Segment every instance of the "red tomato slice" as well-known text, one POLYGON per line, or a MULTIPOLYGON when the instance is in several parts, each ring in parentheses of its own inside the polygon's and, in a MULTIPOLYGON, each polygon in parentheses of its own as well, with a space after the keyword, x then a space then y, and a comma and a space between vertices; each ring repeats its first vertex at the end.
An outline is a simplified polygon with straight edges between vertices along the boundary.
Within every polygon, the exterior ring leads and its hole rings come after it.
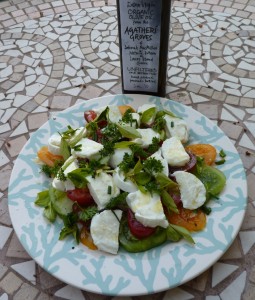
POLYGON ((77 189, 67 191, 67 194, 68 198, 75 202, 77 202, 79 205, 84 206, 90 205, 95 203, 92 196, 91 195, 88 189, 89 188, 75 188, 77 189))
POLYGON ((184 166, 180 167, 175 167, 169 166, 169 171, 170 173, 174 173, 176 171, 192 171, 192 170, 195 166, 197 161, 196 156, 192 153, 188 151, 187 150, 188 155, 189 153, 190 159, 184 166))
POLYGON ((135 217, 130 208, 128 211, 128 222, 129 228, 131 232, 136 238, 141 239, 147 237, 151 235, 155 232, 156 228, 149 227, 145 226, 135 219, 135 217))

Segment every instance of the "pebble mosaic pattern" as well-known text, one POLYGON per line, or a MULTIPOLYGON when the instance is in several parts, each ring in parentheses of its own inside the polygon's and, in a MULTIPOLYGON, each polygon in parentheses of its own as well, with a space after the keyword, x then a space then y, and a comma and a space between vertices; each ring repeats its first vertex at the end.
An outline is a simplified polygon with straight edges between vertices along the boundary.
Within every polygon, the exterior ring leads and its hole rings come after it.
MULTIPOLYGON (((12 228, 8 212, 7 199, 7 191, 10 174, 16 157, 32 132, 46 122, 50 114, 68 107, 80 101, 105 95, 121 93, 118 37, 115 0, 67 0, 61 1, 35 0, 29 1, 14 0, 0 2, 0 251, 0 300, 15 299, 81 299, 98 300, 105 299, 124 300, 121 298, 98 295, 78 290, 59 281, 41 269, 28 255, 20 244, 12 228)), ((243 299, 247 300, 255 298, 255 269, 254 265, 255 239, 255 98, 255 0, 218 1, 214 0, 174 1, 172 15, 172 29, 170 42, 168 68, 167 97, 193 107, 217 123, 237 147, 247 172, 249 198, 247 213, 239 235, 224 256, 210 269, 185 285, 171 290, 153 295, 125 298, 125 300, 136 299, 165 299, 199 299, 214 300, 243 299)))

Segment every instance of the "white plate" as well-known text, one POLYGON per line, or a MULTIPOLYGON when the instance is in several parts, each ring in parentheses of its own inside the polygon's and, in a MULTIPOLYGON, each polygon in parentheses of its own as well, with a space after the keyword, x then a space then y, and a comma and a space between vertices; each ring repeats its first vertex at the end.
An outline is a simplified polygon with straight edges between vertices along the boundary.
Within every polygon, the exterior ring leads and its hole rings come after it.
POLYGON ((147 95, 115 95, 84 101, 59 113, 40 128, 33 134, 22 150, 15 163, 9 184, 9 207, 12 223, 17 235, 25 249, 38 264, 51 274, 61 280, 78 288, 98 293, 112 295, 139 295, 157 292, 178 286, 197 276, 216 262, 232 243, 240 228, 245 212, 247 200, 247 187, 245 174, 241 160, 233 144, 217 126, 204 116, 191 108, 170 100, 147 95), (226 163, 218 167, 224 172, 227 178, 227 185, 219 200, 210 200, 212 212, 208 218, 206 229, 193 235, 196 244, 193 246, 183 241, 176 243, 168 243, 143 253, 133 254, 120 250, 118 255, 111 255, 98 251, 92 251, 81 245, 76 245, 71 238, 63 241, 58 240, 61 224, 60 219, 53 225, 47 222, 42 215, 42 209, 34 205, 34 201, 38 192, 48 188, 48 180, 40 174, 40 168, 34 162, 37 150, 47 143, 49 136, 55 132, 64 130, 69 123, 73 128, 84 124, 83 112, 88 110, 107 105, 121 105, 128 104, 136 108, 145 103, 154 103, 173 112, 187 120, 190 131, 190 143, 198 142, 213 144, 218 150, 223 149, 226 154, 226 163))

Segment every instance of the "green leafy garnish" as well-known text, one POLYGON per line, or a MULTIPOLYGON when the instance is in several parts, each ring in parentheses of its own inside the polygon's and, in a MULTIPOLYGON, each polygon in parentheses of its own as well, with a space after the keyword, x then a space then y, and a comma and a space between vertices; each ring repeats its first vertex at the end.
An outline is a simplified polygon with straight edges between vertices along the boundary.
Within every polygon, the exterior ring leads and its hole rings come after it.
POLYGON ((190 233, 186 228, 176 225, 171 224, 168 226, 171 226, 175 231, 181 235, 184 239, 193 244, 195 244, 194 240, 193 239, 190 234, 190 233))
POLYGON ((73 150, 78 152, 82 150, 82 146, 83 145, 79 144, 72 147, 73 150))
POLYGON ((106 204, 106 209, 114 209, 119 207, 126 206, 126 198, 128 194, 127 192, 124 192, 115 197, 111 198, 107 205, 106 204))
POLYGON ((117 124, 119 130, 123 137, 128 138, 134 139, 135 138, 140 138, 142 137, 140 133, 134 128, 130 126, 124 126, 117 124))
POLYGON ((62 217, 64 224, 64 226, 61 231, 59 236, 59 240, 63 240, 66 237, 71 234, 75 239, 78 245, 80 238, 79 229, 77 225, 78 219, 79 221, 78 215, 73 212, 72 212, 62 217))
POLYGON ((91 220, 93 217, 98 211, 97 206, 93 205, 94 206, 90 206, 84 209, 82 209, 82 210, 79 214, 79 218, 80 220, 85 222, 91 220))
POLYGON ((162 190, 161 195, 161 199, 163 203, 170 213, 170 211, 172 211, 176 213, 179 213, 179 211, 173 199, 170 195, 166 190, 162 190))
POLYGON ((157 108, 156 107, 152 107, 148 109, 143 112, 141 118, 141 123, 143 124, 147 124, 155 118, 157 112, 157 108))
POLYGON ((68 173, 67 177, 70 179, 75 186, 75 187, 79 188, 83 188, 87 186, 88 181, 87 180, 87 176, 90 176, 92 173, 92 171, 87 168, 78 168, 68 173))
POLYGON ((75 133, 78 129, 74 129, 69 125, 66 127, 69 128, 65 131, 61 133, 60 134, 63 139, 70 139, 75 133))
POLYGON ((43 165, 41 168, 42 172, 47 176, 51 178, 51 177, 55 178, 58 173, 59 169, 60 169, 64 162, 65 161, 59 160, 55 161, 55 162, 53 167, 47 165, 43 165))
POLYGON ((60 167, 58 174, 57 172, 56 178, 57 178, 61 181, 66 181, 67 178, 66 177, 64 173, 64 170, 61 168, 60 167))
POLYGON ((161 161, 156 159, 155 157, 151 157, 146 160, 145 160, 143 164, 143 168, 147 173, 152 174, 159 173, 163 171, 163 166, 161 161))
POLYGON ((131 154, 125 153, 123 159, 123 161, 119 164, 119 168, 124 174, 128 173, 129 170, 134 168, 134 167, 136 163, 135 163, 133 154, 131 154))
POLYGON ((61 139, 60 148, 60 153, 63 157, 65 161, 66 160, 70 157, 71 154, 70 147, 67 141, 62 137, 61 139))

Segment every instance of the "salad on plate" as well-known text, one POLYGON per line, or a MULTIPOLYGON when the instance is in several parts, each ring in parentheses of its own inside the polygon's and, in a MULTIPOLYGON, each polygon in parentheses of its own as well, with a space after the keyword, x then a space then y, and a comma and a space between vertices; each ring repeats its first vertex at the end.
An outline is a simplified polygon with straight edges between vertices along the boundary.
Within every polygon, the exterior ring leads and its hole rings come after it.
POLYGON ((52 179, 48 189, 38 193, 35 204, 42 207, 45 218, 53 223, 59 216, 63 221, 63 227, 59 236, 60 241, 71 234, 78 244, 80 242, 92 250, 98 250, 117 255, 120 245, 128 252, 142 252, 167 242, 177 242, 184 237, 188 242, 194 243, 191 233, 205 228, 207 215, 211 213, 209 204, 210 199, 218 197, 227 182, 225 176, 215 165, 225 163, 225 154, 222 149, 218 154, 215 146, 208 144, 188 144, 189 134, 187 122, 167 110, 160 110, 155 104, 144 104, 136 110, 129 106, 107 106, 84 112, 84 126, 79 128, 67 127, 65 131, 55 133, 49 138, 48 143, 38 151, 36 162, 41 165, 42 172, 52 179))

